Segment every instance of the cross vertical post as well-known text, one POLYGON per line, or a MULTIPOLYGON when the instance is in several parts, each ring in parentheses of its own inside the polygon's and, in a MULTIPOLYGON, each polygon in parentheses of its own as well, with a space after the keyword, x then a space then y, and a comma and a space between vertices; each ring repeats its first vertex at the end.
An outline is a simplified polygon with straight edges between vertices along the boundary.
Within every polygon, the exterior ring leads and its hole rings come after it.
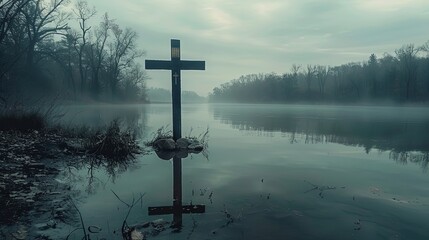
POLYGON ((180 41, 172 38, 171 43, 171 52, 172 72, 171 70, 172 78, 172 96, 173 118, 173 139, 176 140, 181 138, 181 87, 180 64, 180 41))

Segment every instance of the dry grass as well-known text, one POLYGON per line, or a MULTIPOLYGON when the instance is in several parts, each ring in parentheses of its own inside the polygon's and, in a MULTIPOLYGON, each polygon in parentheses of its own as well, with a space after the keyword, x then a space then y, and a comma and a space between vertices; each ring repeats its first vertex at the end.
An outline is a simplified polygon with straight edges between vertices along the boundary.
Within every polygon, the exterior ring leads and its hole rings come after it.
POLYGON ((164 139, 173 138, 172 131, 168 129, 168 126, 163 126, 158 129, 157 130, 157 131, 153 133, 153 135, 152 139, 146 142, 145 145, 151 147, 153 146, 156 141, 160 139, 164 139))

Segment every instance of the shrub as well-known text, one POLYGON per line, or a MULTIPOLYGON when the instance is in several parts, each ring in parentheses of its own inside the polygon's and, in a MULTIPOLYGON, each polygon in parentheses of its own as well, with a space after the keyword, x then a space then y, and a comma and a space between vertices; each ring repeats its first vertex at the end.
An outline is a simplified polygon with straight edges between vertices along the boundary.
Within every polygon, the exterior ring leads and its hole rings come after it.
POLYGON ((103 131, 101 130, 97 131, 86 139, 84 145, 88 152, 96 155, 105 157, 110 159, 123 160, 134 157, 134 154, 137 154, 141 152, 141 148, 137 143, 135 136, 130 129, 125 130, 121 132, 119 120, 113 120, 107 128, 103 131))

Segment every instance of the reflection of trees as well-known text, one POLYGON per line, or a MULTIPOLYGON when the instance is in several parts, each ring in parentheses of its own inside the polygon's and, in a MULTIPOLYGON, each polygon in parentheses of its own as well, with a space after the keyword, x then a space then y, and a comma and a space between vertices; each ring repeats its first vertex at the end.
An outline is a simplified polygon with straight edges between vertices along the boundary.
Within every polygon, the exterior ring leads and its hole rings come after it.
POLYGON ((124 172, 131 168, 135 168, 135 159, 111 160, 91 157, 89 158, 85 158, 73 163, 63 173, 67 180, 72 183, 83 182, 85 183, 85 192, 90 194, 95 193, 99 187, 106 185, 107 181, 111 181, 114 183, 119 175, 124 172), (103 180, 102 177, 107 177, 107 180, 103 180), (84 177, 80 172, 84 172, 84 177))
POLYGON ((288 137, 290 143, 294 143, 301 139, 306 143, 337 143, 345 145, 363 147, 367 153, 372 149, 376 149, 384 151, 391 151, 391 159, 401 162, 411 162, 420 164, 423 168, 427 167, 429 148, 429 117, 412 111, 411 117, 404 113, 398 113, 398 108, 385 112, 374 110, 369 111, 351 110, 344 108, 321 107, 297 106, 286 108, 273 105, 262 106, 254 105, 246 107, 235 105, 215 105, 213 108, 214 118, 237 129, 257 132, 261 135, 269 136, 276 132, 281 132, 282 136, 288 137))
POLYGON ((87 172, 87 181, 88 183, 86 188, 86 192, 91 193, 95 193, 98 187, 106 184, 97 177, 95 172, 104 171, 104 174, 108 176, 110 180, 114 183, 119 175, 127 170, 128 168, 133 166, 135 160, 124 160, 120 161, 114 160, 107 160, 93 158, 85 164, 84 162, 84 167, 86 167, 88 171, 87 172))
POLYGON ((427 171, 429 162, 429 152, 416 152, 396 151, 394 150, 390 152, 389 157, 391 159, 395 160, 395 161, 403 164, 407 164, 409 162, 417 164, 421 166, 421 168, 427 171))

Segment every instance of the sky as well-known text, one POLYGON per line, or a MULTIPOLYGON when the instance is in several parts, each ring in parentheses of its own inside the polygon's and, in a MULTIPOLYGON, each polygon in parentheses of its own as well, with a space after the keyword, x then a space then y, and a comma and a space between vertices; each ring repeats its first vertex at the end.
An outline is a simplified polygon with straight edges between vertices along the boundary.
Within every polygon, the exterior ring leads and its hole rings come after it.
MULTIPOLYGON (((247 74, 256 73, 282 73, 289 72, 292 64, 315 64, 335 66, 351 62, 365 62, 373 52, 380 58, 386 52, 391 54, 402 45, 412 43, 419 47, 429 40, 429 0, 423 0, 248 0, 88 0, 97 10, 99 19, 105 11, 123 27, 131 27, 139 34, 139 47, 147 53, 140 61, 144 67, 144 59, 170 60, 170 39, 179 39, 181 43, 181 56, 183 60, 206 60, 206 71, 182 71, 182 90, 194 91, 203 96, 207 96, 214 87, 247 74)), ((171 89, 171 71, 148 70, 147 86, 171 89)))

